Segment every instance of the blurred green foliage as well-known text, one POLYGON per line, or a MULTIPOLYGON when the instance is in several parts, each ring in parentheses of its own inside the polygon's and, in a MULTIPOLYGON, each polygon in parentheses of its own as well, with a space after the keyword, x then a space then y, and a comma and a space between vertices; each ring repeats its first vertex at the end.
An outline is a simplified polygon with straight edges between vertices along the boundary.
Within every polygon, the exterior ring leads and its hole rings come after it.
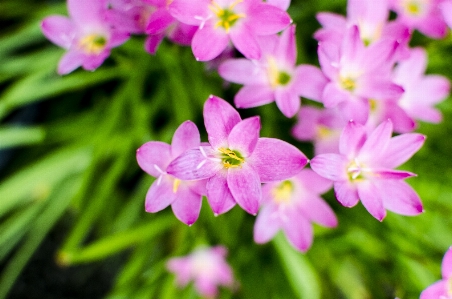
MULTIPOLYGON (((69 227, 54 259, 63 268, 100 261, 109 262, 108 257, 117 257, 122 263, 107 298, 197 298, 193 286, 182 290, 175 287, 174 278, 164 269, 167 258, 187 254, 200 244, 223 244, 229 248, 228 260, 233 267, 238 283, 234 291, 222 290, 220 298, 350 298, 417 298, 421 290, 440 278, 440 265, 443 254, 452 243, 452 143, 449 134, 452 130, 452 106, 449 99, 440 105, 445 121, 438 125, 421 123, 419 131, 428 136, 425 146, 402 168, 417 173, 409 182, 423 198, 425 213, 417 217, 406 217, 391 213, 380 224, 360 205, 351 210, 337 204, 332 191, 325 196, 340 220, 338 229, 326 229, 316 226, 314 245, 305 255, 294 251, 281 234, 271 244, 255 245, 252 236, 254 218, 237 208, 219 217, 214 217, 205 202, 198 222, 190 228, 176 220, 169 209, 154 215, 143 212, 145 194, 153 179, 140 170, 135 160, 135 150, 149 139, 170 142, 173 132, 181 122, 190 119, 197 123, 205 140, 202 122, 202 106, 208 95, 214 94, 231 101, 239 86, 233 85, 223 89, 224 83, 215 72, 207 71, 206 66, 194 60, 190 49, 164 42, 154 57, 144 52, 142 37, 134 37, 121 47, 114 49, 110 58, 95 72, 77 71, 63 77, 56 75, 56 67, 63 51, 44 39, 39 28, 39 21, 51 14, 67 14, 64 1, 3 0, 0 4, 0 106, 0 153, 4 166, 0 170, 0 257, 3 266, 0 276, 0 298, 5 298, 29 260, 52 229, 63 229, 59 222, 64 218, 69 227)), ((316 43, 311 36, 319 26, 315 19, 317 11, 345 12, 346 0, 293 0, 289 12, 296 23, 300 63, 317 64, 316 43)), ((283 118, 275 104, 239 111, 245 116, 260 114, 262 119, 262 136, 279 137, 298 146, 311 158, 312 146, 294 141, 289 132, 295 120, 283 118)), ((415 35, 412 43, 426 47, 429 53, 429 72, 452 77, 452 37, 438 41, 415 35)))

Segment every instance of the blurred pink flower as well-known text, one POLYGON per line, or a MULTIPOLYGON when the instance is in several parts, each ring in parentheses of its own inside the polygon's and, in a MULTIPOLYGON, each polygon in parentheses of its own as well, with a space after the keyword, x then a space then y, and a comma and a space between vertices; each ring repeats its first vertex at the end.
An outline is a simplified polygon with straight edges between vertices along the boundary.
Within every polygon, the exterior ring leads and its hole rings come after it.
POLYGON ((284 181, 268 183, 263 186, 263 196, 262 207, 257 217, 254 228, 254 240, 258 243, 264 243, 269 241, 281 228, 290 242, 298 251, 307 251, 313 242, 313 231, 311 222, 315 222, 328 227, 333 227, 337 226, 337 219, 332 209, 324 201, 319 195, 326 192, 332 187, 332 182, 318 175, 310 169, 304 169, 300 173, 293 177, 284 181))
POLYGON ((419 299, 452 299, 452 247, 450 247, 445 254, 442 263, 442 280, 439 281, 431 285, 422 292, 419 299))
POLYGON ((368 137, 365 127, 352 121, 346 126, 340 138, 339 149, 339 154, 322 154, 315 157, 311 160, 311 168, 320 175, 334 182, 334 188, 337 199, 344 206, 353 208, 360 200, 369 213, 381 222, 386 215, 386 209, 402 215, 416 215, 424 211, 419 197, 416 193, 403 179, 414 176, 414 173, 393 169, 408 160, 424 144, 425 136, 415 133, 408 133, 391 138, 392 134, 392 122, 388 120, 379 125, 368 137))
POLYGON ((202 200, 202 196, 205 192, 206 180, 194 181, 186 181, 178 179, 168 174, 166 170, 170 162, 189 149, 199 147, 200 143, 200 136, 196 125, 190 121, 186 121, 180 125, 174 134, 171 145, 157 141, 150 141, 141 146, 137 151, 136 156, 139 166, 146 172, 152 176, 157 178, 151 186, 146 196, 145 207, 146 211, 152 213, 160 211, 170 205, 176 217, 181 221, 188 225, 193 224, 197 219, 200 212, 202 200))
POLYGON ((70 18, 63 16, 56 15, 45 18, 41 24, 41 28, 44 35, 51 41, 57 45, 67 50, 66 54, 61 59, 58 66, 58 74, 66 74, 71 72, 80 66, 87 70, 96 70, 110 54, 111 49, 125 42, 128 38, 129 34, 123 31, 112 28, 110 24, 106 21, 105 15, 107 8, 107 0, 68 0, 67 5, 70 18))
POLYGON ((444 19, 448 26, 452 29, 452 0, 445 0, 441 3, 440 4, 440 8, 443 15, 444 19))
POLYGON ((218 246, 210 248, 200 248, 185 257, 171 258, 167 263, 168 270, 176 275, 176 281, 179 286, 185 286, 192 280, 199 295, 210 298, 215 298, 218 294, 218 287, 221 286, 232 287, 234 282, 232 270, 225 259, 227 252, 226 248, 222 246, 218 246))

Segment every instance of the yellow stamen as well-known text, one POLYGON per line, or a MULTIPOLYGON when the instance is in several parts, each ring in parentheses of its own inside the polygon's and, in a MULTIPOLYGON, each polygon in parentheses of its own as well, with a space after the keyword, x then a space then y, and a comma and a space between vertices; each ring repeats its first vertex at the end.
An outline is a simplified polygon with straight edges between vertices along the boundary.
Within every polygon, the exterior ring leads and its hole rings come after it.
POLYGON ((239 3, 243 1, 244 0, 237 0, 232 3, 232 4, 228 6, 230 7, 224 8, 219 5, 214 1, 213 0, 209 6, 209 9, 218 17, 218 21, 215 23, 214 28, 223 27, 228 34, 230 29, 233 26, 237 20, 241 18, 244 18, 246 15, 242 13, 238 14, 233 11, 234 7, 239 3))
POLYGON ((91 34, 86 36, 79 41, 79 47, 88 54, 98 54, 102 52, 107 42, 106 38, 104 36, 96 34, 91 34))
POLYGON ((419 3, 416 2, 416 1, 412 1, 406 4, 406 10, 407 10, 409 14, 415 15, 419 15, 421 10, 420 7, 419 3))
POLYGON ((219 148, 218 150, 224 155, 226 156, 222 158, 223 163, 223 167, 227 169, 232 168, 242 167, 241 165, 245 160, 237 155, 237 153, 229 149, 223 148, 219 148))
POLYGON ((181 182, 181 180, 177 179, 175 179, 173 183, 173 193, 177 193, 179 187, 181 182))
POLYGON ((355 87, 356 89, 356 84, 355 80, 349 77, 345 77, 347 78, 340 78, 340 83, 343 89, 350 91, 354 91, 355 87))
POLYGON ((272 193, 275 202, 280 203, 284 202, 286 203, 290 202, 294 188, 292 182, 288 180, 284 181, 276 187, 272 189, 271 193, 272 193))
POLYGON ((321 125, 320 124, 317 128, 317 134, 320 139, 322 139, 326 138, 330 136, 332 132, 331 131, 328 127, 321 125))
POLYGON ((244 162, 244 159, 237 156, 237 154, 233 151, 229 149, 221 148, 217 149, 222 153, 228 156, 233 159, 237 160, 241 162, 244 162))
POLYGON ((278 86, 279 84, 278 80, 279 78, 279 71, 275 60, 272 56, 267 59, 268 63, 268 73, 270 80, 271 87, 274 88, 278 86))

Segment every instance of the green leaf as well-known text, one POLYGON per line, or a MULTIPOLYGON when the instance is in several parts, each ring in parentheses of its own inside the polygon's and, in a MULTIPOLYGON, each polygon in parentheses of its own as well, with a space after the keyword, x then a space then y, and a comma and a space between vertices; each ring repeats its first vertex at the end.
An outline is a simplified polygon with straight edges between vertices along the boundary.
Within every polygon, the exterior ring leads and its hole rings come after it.
POLYGON ((0 149, 8 148, 23 145, 30 145, 42 142, 45 137, 45 133, 44 129, 37 127, 22 127, 16 126, 18 127, 6 127, 0 128, 0 149))

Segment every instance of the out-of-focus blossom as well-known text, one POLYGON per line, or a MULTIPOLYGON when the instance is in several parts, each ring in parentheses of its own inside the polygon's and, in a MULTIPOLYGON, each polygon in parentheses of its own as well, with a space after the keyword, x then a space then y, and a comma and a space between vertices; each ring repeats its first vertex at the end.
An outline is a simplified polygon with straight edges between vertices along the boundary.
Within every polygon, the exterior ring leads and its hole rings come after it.
POLYGON ((218 294, 218 287, 223 286, 231 288, 234 283, 233 273, 231 268, 225 259, 227 252, 226 248, 222 246, 215 246, 217 247, 208 248, 204 247, 196 250, 190 254, 184 257, 172 258, 167 262, 167 269, 176 275, 176 283, 181 287, 186 286, 189 282, 193 281, 196 289, 199 295, 209 298, 215 298, 218 294))
POLYGON ((269 35, 277 33, 281 31, 291 23, 290 16, 283 10, 275 6, 260 1, 252 0, 174 0, 170 5, 169 9, 171 14, 182 23, 199 27, 194 36, 192 42, 192 49, 196 59, 202 61, 208 61, 218 56, 227 46, 230 40, 245 57, 251 59, 259 59, 261 56, 261 51, 256 38, 261 35, 269 35))
POLYGON ((259 37, 258 40, 263 54, 261 59, 251 61, 247 59, 234 59, 226 61, 219 67, 219 74, 228 81, 245 85, 236 95, 234 100, 235 104, 238 108, 248 108, 263 105, 275 101, 278 107, 286 117, 292 117, 297 113, 300 108, 300 96, 319 101, 327 80, 320 70, 316 67, 309 65, 303 65, 295 66, 297 54, 295 35, 295 26, 290 26, 279 36, 275 35, 271 36, 259 37))
POLYGON ((444 38, 447 32, 447 27, 438 5, 444 0, 390 0, 390 6, 397 14, 397 20, 401 22, 413 30, 416 29, 422 33, 432 38, 444 38))
POLYGON ((445 0, 441 3, 440 4, 440 8, 443 15, 444 19, 448 26, 452 29, 452 0, 445 0))
POLYGON ((341 204, 347 207, 352 207, 360 201, 373 217, 381 221, 386 215, 386 209, 402 215, 416 215, 424 211, 419 197, 416 193, 403 179, 416 175, 410 172, 393 169, 408 160, 424 144, 425 136, 415 133, 408 133, 391 138, 392 134, 392 122, 388 120, 379 125, 368 137, 365 127, 352 121, 346 126, 341 136, 339 146, 339 154, 322 154, 315 157, 311 160, 311 168, 320 175, 333 181, 336 197, 341 204))
POLYGON ((320 42, 318 50, 320 66, 323 72, 330 81, 326 86, 322 95, 322 101, 325 107, 329 108, 337 106, 346 121, 352 119, 362 124, 366 123, 369 112, 369 99, 397 99, 402 95, 403 91, 402 87, 392 82, 391 75, 391 70, 394 59, 393 55, 398 46, 397 42, 386 40, 370 45, 366 47, 360 38, 358 26, 353 26, 348 29, 340 46, 335 43, 327 42, 320 42))
POLYGON ((237 203, 247 212, 254 215, 258 212, 261 196, 261 183, 287 179, 298 173, 306 164, 308 160, 300 150, 290 144, 280 140, 271 138, 259 138, 260 120, 257 116, 241 120, 239 113, 228 102, 211 95, 204 105, 204 120, 210 145, 206 146, 202 145, 196 149, 189 150, 173 161, 167 168, 168 173, 182 180, 191 180, 208 179, 206 187, 208 201, 214 213, 218 215, 227 212, 237 203))
POLYGON ((110 24, 106 21, 105 15, 107 8, 107 0, 68 0, 67 3, 70 18, 57 15, 46 17, 41 24, 41 28, 44 35, 51 41, 57 45, 67 50, 59 62, 58 69, 58 74, 66 74, 71 72, 80 66, 87 70, 96 70, 110 54, 111 49, 125 42, 128 38, 129 34, 123 31, 112 28, 110 24))
POLYGON ((160 211, 170 205, 176 217, 181 221, 188 225, 193 224, 197 219, 200 212, 202 200, 202 196, 205 192, 206 180, 194 181, 187 181, 178 179, 168 174, 166 170, 170 162, 189 149, 199 147, 200 143, 200 136, 196 125, 190 121, 186 121, 180 125, 174 134, 171 145, 157 141, 150 141, 141 146, 137 151, 136 155, 139 166, 146 172, 152 176, 157 178, 151 186, 146 196, 145 207, 146 211, 152 213, 160 211))
POLYGON ((291 0, 266 0, 266 3, 273 5, 283 10, 287 10, 289 8, 291 0))
POLYGON ((452 247, 450 247, 445 254, 442 261, 442 280, 438 281, 427 288, 420 294, 420 299, 448 299, 452 298, 452 247))
POLYGON ((327 153, 339 153, 339 138, 341 133, 347 122, 343 120, 337 109, 333 108, 323 109, 317 108, 310 106, 305 106, 300 109, 297 119, 298 121, 292 129, 292 135, 297 139, 301 141, 313 142, 315 155, 327 153))
POLYGON ((305 251, 309 249, 313 240, 313 231, 311 222, 315 222, 328 227, 335 227, 337 224, 337 219, 333 211, 324 201, 320 196, 332 187, 332 182, 318 175, 310 169, 304 169, 294 177, 284 181, 268 183, 263 186, 263 198, 262 207, 257 217, 254 228, 254 240, 258 243, 264 243, 272 239, 277 232, 282 229, 290 243, 298 250, 305 251))

